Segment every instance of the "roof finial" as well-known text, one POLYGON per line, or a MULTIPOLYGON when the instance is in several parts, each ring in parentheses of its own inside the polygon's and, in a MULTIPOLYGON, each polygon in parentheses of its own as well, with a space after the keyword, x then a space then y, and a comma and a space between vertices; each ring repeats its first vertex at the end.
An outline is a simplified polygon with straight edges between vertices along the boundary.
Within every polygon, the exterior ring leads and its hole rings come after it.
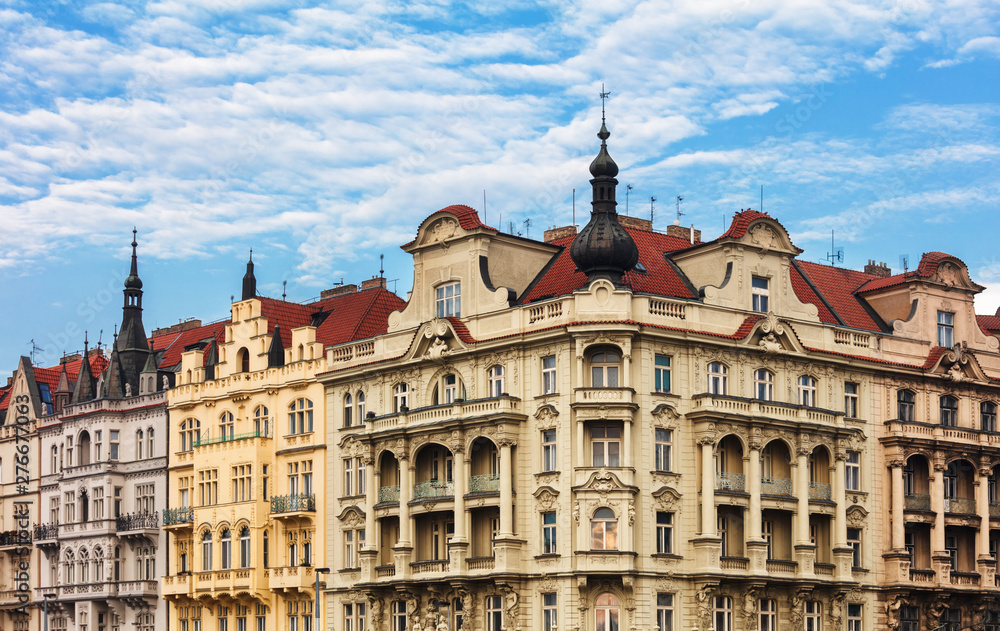
POLYGON ((610 91, 605 91, 605 87, 602 81, 602 86, 600 94, 600 97, 602 101, 602 125, 605 121, 605 100, 610 97, 611 94, 610 91))
POLYGON ((252 263, 252 247, 250 247, 249 258, 249 259, 252 263))

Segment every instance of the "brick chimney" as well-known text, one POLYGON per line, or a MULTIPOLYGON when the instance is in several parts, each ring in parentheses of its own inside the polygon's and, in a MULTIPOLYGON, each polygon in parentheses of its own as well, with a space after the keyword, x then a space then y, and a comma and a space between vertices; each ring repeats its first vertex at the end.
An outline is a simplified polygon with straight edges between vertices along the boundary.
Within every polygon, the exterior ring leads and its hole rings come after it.
POLYGON ((379 288, 386 289, 386 281, 385 277, 377 276, 373 276, 371 279, 362 281, 360 289, 363 291, 368 289, 375 288, 379 288))
POLYGON ((577 233, 577 228, 573 225, 560 227, 554 227, 544 231, 543 239, 545 243, 550 243, 558 239, 571 236, 575 236, 577 233))
POLYGON ((201 327, 202 325, 201 320, 192 318, 167 327, 156 329, 153 330, 151 336, 155 337, 160 335, 177 333, 201 327))
POLYGON ((885 262, 876 263, 874 260, 870 259, 868 263, 864 268, 865 273, 881 277, 887 277, 892 275, 891 270, 885 262))
POLYGON ((320 298, 323 299, 327 299, 336 296, 347 294, 355 293, 359 290, 356 284, 350 284, 348 285, 344 285, 321 291, 320 298))
POLYGON ((63 356, 60 360, 60 365, 68 363, 81 359, 82 355, 79 353, 74 353, 74 354, 63 356))
MULTIPOLYGON (((673 237, 685 240, 691 242, 691 228, 676 224, 672 224, 667 227, 667 235, 673 237)), ((701 230, 694 230, 694 243, 701 243, 701 230)))
POLYGON ((647 231, 652 231, 652 221, 632 216, 622 215, 618 215, 618 221, 623 227, 647 231))

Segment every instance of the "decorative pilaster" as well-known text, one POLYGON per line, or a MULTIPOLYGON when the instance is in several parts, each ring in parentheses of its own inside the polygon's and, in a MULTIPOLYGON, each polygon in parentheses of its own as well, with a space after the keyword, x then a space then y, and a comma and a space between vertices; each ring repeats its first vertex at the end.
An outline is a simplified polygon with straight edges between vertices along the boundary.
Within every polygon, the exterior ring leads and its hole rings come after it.
POLYGON ((796 534, 795 557, 798 564, 798 576, 810 577, 814 574, 815 548, 810 539, 809 518, 809 470, 808 461, 812 451, 807 447, 798 447, 797 455, 796 493, 798 497, 796 516, 796 522, 797 530, 796 534))

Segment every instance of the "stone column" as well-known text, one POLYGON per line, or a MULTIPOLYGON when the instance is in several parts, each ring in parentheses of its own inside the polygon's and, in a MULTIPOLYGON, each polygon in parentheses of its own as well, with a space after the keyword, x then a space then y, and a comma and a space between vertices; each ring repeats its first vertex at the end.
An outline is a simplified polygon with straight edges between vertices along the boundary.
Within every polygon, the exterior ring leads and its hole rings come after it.
POLYGON ((513 515, 512 462, 512 441, 503 438, 500 442, 500 526, 499 537, 506 538, 513 536, 513 515))
POLYGON ((376 520, 374 506, 378 503, 380 476, 374 465, 374 460, 369 456, 364 456, 366 475, 365 485, 366 489, 366 501, 365 532, 366 536, 365 549, 377 549, 378 545, 376 541, 375 528, 376 520))
POLYGON ((930 491, 931 499, 931 510, 936 514, 932 534, 932 566, 936 573, 936 579, 939 584, 949 585, 951 568, 950 557, 945 547, 945 516, 944 493, 944 472, 946 468, 943 457, 939 455, 933 460, 934 473, 933 484, 930 491))
POLYGON ((471 461, 464 458, 464 451, 456 450, 454 454, 458 464, 454 482, 454 534, 449 543, 449 550, 450 572, 454 574, 463 572, 468 551, 469 544, 467 536, 466 523, 466 507, 465 496, 467 492, 471 473, 471 461))
POLYGON ((746 489, 750 495, 745 536, 745 544, 750 567, 750 572, 754 574, 766 574, 767 543, 762 536, 761 479, 761 453, 762 445, 760 439, 752 436, 749 442, 749 454, 747 466, 746 489))
POLYGON ((838 446, 835 453, 835 471, 832 489, 836 503, 833 525, 833 557, 835 565, 835 576, 838 581, 853 581, 853 549, 847 544, 847 529, 846 464, 847 452, 842 446, 838 446))
POLYGON ((403 546, 411 546, 411 524, 409 502, 412 497, 412 470, 407 453, 399 458, 399 529, 400 533, 398 545, 403 546))
POLYGON ((716 537, 716 510, 714 503, 715 470, 714 459, 714 438, 705 436, 700 439, 702 457, 702 520, 701 537, 716 537))
POLYGON ((811 541, 810 535, 809 504, 810 477, 809 472, 809 458, 812 450, 807 446, 800 446, 797 450, 797 474, 794 482, 796 489, 797 500, 796 519, 797 530, 796 534, 795 557, 798 564, 798 572, 800 576, 812 576, 814 572, 815 552, 815 546, 811 541))
POLYGON ((623 424, 623 440, 621 456, 621 465, 624 467, 632 467, 632 422, 626 419, 623 424))
POLYGON ((577 454, 574 460, 575 460, 574 466, 581 467, 590 466, 590 458, 585 452, 585 426, 582 420, 578 420, 575 425, 576 429, 576 446, 577 454))
POLYGON ((904 516, 905 502, 903 483, 903 468, 905 464, 902 460, 895 460, 890 463, 891 471, 891 483, 892 487, 891 500, 892 523, 891 540, 891 549, 899 551, 905 549, 905 520, 904 516))
POLYGON ((990 515, 988 484, 988 479, 991 473, 988 461, 984 458, 979 469, 979 476, 976 502, 977 506, 977 512, 980 517, 980 525, 977 564, 977 569, 981 577, 981 585, 989 588, 995 585, 996 564, 989 551, 990 515))

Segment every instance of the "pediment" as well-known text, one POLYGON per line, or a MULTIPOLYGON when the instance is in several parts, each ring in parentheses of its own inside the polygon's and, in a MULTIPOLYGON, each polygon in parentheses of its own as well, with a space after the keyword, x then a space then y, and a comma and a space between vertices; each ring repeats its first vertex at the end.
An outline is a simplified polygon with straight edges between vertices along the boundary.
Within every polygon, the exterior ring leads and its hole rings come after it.
POLYGON ((628 491, 634 493, 638 491, 637 487, 624 484, 614 472, 605 469, 601 469, 593 472, 585 483, 572 489, 574 491, 594 491, 602 494, 614 491, 628 491))
POLYGON ((415 244, 421 246, 440 244, 447 246, 451 242, 463 237, 468 233, 461 226, 459 220, 454 214, 446 212, 437 212, 428 217, 418 229, 418 234, 415 244))
POLYGON ((366 516, 364 512, 358 507, 353 505, 349 505, 344 508, 337 518, 342 522, 344 522, 350 525, 359 524, 364 524, 366 516))
POLYGON ((985 373, 973 353, 969 352, 966 343, 962 342, 952 348, 941 353, 929 370, 932 374, 936 374, 942 378, 957 383, 968 381, 989 381, 989 377, 985 373))
POLYGON ((453 354, 466 351, 467 347, 461 340, 451 322, 444 318, 436 318, 421 325, 416 332, 407 359, 416 359, 421 358, 441 362, 445 362, 453 354))
POLYGON ((983 291, 983 287, 973 282, 969 276, 967 267, 958 259, 953 257, 949 257, 939 262, 930 280, 944 285, 948 287, 954 287, 976 291, 983 291))
POLYGON ((651 494, 657 507, 663 510, 670 510, 677 506, 682 496, 678 491, 671 487, 667 486, 662 486, 651 494))
POLYGON ((791 353, 805 353, 806 349, 802 345, 790 324, 783 322, 771 311, 766 316, 760 319, 753 327, 745 339, 744 344, 750 347, 754 347, 768 355, 773 355, 791 353))
POLYGON ((776 251, 796 255, 803 251, 793 244, 787 232, 781 224, 769 217, 764 217, 751 222, 742 240, 745 244, 759 249, 761 254, 766 254, 770 251, 776 251))

